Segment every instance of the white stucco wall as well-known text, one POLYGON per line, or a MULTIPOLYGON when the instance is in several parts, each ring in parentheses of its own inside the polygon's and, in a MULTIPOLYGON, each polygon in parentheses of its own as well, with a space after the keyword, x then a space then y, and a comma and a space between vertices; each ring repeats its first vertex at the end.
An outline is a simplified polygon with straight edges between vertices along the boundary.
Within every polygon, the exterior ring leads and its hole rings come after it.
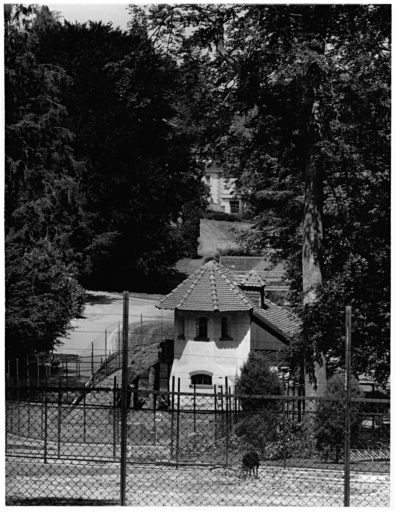
POLYGON ((228 384, 234 393, 235 376, 239 374, 241 367, 248 357, 250 349, 250 312, 190 312, 175 310, 174 359, 171 376, 171 382, 174 375, 176 388, 180 377, 180 391, 185 392, 192 392, 191 379, 193 372, 210 374, 212 378, 212 388, 197 387, 197 392, 213 394, 213 385, 225 386, 225 377, 228 377, 228 384), (208 335, 209 341, 195 341, 196 333, 196 321, 197 317, 208 317, 208 335), (228 334, 234 339, 221 342, 221 316, 228 316, 230 329, 228 334), (184 340, 180 338, 184 330, 184 340))

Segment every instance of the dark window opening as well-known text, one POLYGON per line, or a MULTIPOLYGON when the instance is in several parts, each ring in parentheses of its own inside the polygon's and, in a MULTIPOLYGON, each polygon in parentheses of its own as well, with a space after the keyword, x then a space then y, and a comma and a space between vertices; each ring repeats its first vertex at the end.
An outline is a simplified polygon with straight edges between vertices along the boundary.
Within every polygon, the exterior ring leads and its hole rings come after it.
POLYGON ((178 339, 185 339, 185 317, 181 317, 179 323, 179 332, 178 339))
POLYGON ((235 214, 239 213, 240 209, 240 204, 238 200, 231 200, 230 203, 230 212, 235 214))
POLYGON ((203 374, 196 374, 192 376, 191 377, 191 381, 192 385, 211 385, 212 387, 212 377, 211 375, 203 374))
POLYGON ((221 320, 221 340, 232 340, 232 338, 230 335, 230 323, 228 317, 222 317, 221 320))
POLYGON ((208 341, 207 317, 200 317, 198 319, 197 317, 196 330, 196 340, 208 341))

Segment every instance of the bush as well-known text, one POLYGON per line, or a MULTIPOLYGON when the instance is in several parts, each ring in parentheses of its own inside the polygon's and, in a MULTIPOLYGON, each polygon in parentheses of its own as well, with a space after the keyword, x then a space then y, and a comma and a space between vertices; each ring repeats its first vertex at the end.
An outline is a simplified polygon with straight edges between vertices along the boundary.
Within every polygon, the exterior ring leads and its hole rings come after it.
MULTIPOLYGON (((325 394, 326 398, 340 399, 337 401, 320 401, 318 406, 314 424, 315 445, 321 456, 324 460, 330 460, 337 463, 343 459, 344 451, 345 429, 345 412, 344 408, 345 386, 345 378, 344 374, 336 374, 328 381, 327 390, 325 394)), ((360 412, 361 403, 351 403, 351 438, 357 437, 361 421, 360 412)), ((352 379, 351 384, 351 397, 361 397, 363 394, 356 379, 352 379)))
MULTIPOLYGON (((283 391, 281 383, 277 373, 271 370, 266 359, 261 353, 257 352, 251 351, 247 360, 242 367, 240 375, 237 379, 236 384, 236 393, 243 395, 282 395, 283 391)), ((252 411, 264 409, 271 410, 277 410, 282 402, 275 399, 263 398, 248 398, 241 398, 241 406, 244 411, 252 411)))
POLYGON ((235 222, 239 222, 243 221, 241 215, 237 214, 233 214, 224 212, 220 212, 207 210, 208 211, 201 211, 201 215, 200 213, 201 218, 212 220, 222 221, 235 222))
POLYGON ((261 256, 261 254, 255 253, 244 247, 238 246, 229 246, 223 249, 219 249, 216 253, 214 257, 215 260, 219 262, 221 256, 261 256))
POLYGON ((182 209, 181 241, 181 252, 184 257, 193 258, 198 258, 198 251, 200 232, 200 219, 198 207, 191 203, 187 203, 182 209))
POLYGON ((236 434, 245 451, 257 451, 262 457, 266 456, 267 448, 269 445, 277 441, 278 433, 278 429, 280 421, 280 416, 271 410, 261 411, 246 415, 237 425, 236 430, 236 434))
POLYGON ((276 441, 268 445, 265 450, 264 457, 269 460, 279 460, 285 457, 288 458, 311 459, 315 451, 313 433, 310 422, 306 420, 299 422, 295 420, 287 419, 285 427, 285 434, 284 436, 282 426, 278 431, 276 441), (284 450, 284 443, 285 445, 285 453, 284 450))

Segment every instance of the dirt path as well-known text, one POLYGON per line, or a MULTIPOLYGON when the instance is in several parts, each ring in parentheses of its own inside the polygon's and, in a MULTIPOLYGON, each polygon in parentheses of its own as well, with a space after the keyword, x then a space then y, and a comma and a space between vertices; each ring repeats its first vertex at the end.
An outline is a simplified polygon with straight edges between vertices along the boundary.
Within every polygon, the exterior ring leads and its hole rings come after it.
MULTIPOLYGON (((190 467, 171 468, 142 465, 127 465, 127 505, 132 506, 233 506, 323 506, 343 506, 344 481, 342 472, 305 471, 290 469, 260 468, 258 479, 241 479, 237 472, 221 470, 212 472, 210 468, 190 467)), ((91 465, 83 464, 70 464, 63 461, 40 466, 35 463, 26 463, 8 462, 6 466, 6 500, 9 505, 29 505, 118 504, 120 479, 118 464, 91 465)), ((390 476, 358 473, 351 476, 351 506, 390 506, 390 476)))

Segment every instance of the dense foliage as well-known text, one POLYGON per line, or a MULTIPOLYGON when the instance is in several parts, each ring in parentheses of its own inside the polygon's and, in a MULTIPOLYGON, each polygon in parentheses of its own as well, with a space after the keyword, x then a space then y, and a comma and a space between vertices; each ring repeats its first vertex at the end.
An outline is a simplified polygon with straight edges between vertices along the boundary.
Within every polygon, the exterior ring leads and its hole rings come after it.
POLYGON ((163 57, 156 52, 142 27, 135 27, 128 33, 100 23, 66 24, 58 24, 40 33, 40 46, 38 57, 41 62, 50 62, 63 68, 73 81, 62 96, 68 111, 68 126, 76 135, 75 154, 86 161, 86 171, 83 176, 84 189, 87 195, 87 208, 95 217, 92 224, 96 237, 95 251, 91 245, 86 245, 86 250, 90 252, 91 268, 84 275, 83 283, 90 287, 137 288, 146 275, 153 282, 164 277, 183 251, 184 232, 178 229, 181 219, 183 225, 186 215, 181 209, 187 198, 198 203, 204 191, 201 184, 199 168, 194 159, 189 138, 176 124, 178 96, 181 88, 178 69, 172 59, 163 57))
POLYGON ((137 289, 145 279, 156 285, 172 271, 172 266, 184 251, 184 218, 182 208, 187 199, 202 208, 205 190, 201 180, 201 170, 192 151, 191 137, 178 127, 178 99, 184 86, 174 61, 159 54, 154 48, 143 27, 137 26, 127 33, 100 23, 78 24, 60 23, 47 7, 7 5, 5 9, 5 224, 6 250, 6 337, 7 357, 24 356, 53 348, 71 328, 71 321, 83 310, 84 292, 81 285, 105 289, 137 289))
MULTIPOLYGON (((236 381, 236 393, 242 395, 282 395, 283 391, 281 383, 277 373, 270 368, 264 355, 259 352, 251 351, 248 358, 241 368, 241 372, 236 381)), ((254 411, 260 409, 272 409, 277 408, 279 404, 274 399, 258 398, 250 398, 249 396, 241 399, 241 406, 243 410, 254 411)))
MULTIPOLYGON (((320 402, 315 415, 314 428, 315 446, 322 458, 337 463, 343 460, 344 454, 345 430, 345 413, 344 409, 345 393, 345 378, 344 374, 336 374, 328 380, 325 397, 333 400, 325 400, 320 402)), ((363 418, 359 416, 362 404, 353 401, 350 405, 350 434, 353 439, 357 437, 358 431, 363 418)), ((356 379, 352 379, 351 384, 351 398, 362 398, 362 392, 356 379)))
POLYGON ((292 347, 290 363, 299 365, 304 357, 306 374, 324 385, 325 367, 331 373, 343 365, 344 307, 351 304, 353 309, 353 366, 356 373, 371 373, 381 382, 387 380, 390 370, 390 115, 391 18, 389 5, 246 5, 153 5, 146 11, 160 49, 182 56, 199 78, 189 97, 194 122, 200 129, 202 157, 216 160, 236 181, 240 191, 251 195, 251 209, 256 213, 256 226, 243 244, 258 250, 271 246, 276 257, 285 261, 292 284, 292 299, 305 323, 302 335, 292 347))
POLYGON ((243 443, 247 449, 253 449, 264 455, 269 444, 276 441, 280 423, 280 417, 282 405, 280 400, 272 398, 266 398, 266 396, 278 396, 283 394, 282 386, 277 373, 269 367, 268 363, 264 355, 259 352, 251 351, 248 358, 241 368, 241 372, 236 381, 236 393, 240 395, 247 395, 243 398, 240 398, 241 407, 244 412, 236 428, 236 434, 243 443))
POLYGON ((76 260, 80 259, 78 252, 74 250, 73 239, 80 225, 85 223, 84 196, 81 191, 81 176, 83 165, 75 159, 71 147, 72 135, 62 127, 66 113, 60 102, 60 87, 68 81, 64 72, 49 65, 38 65, 34 53, 34 44, 27 27, 22 30, 25 15, 29 14, 29 9, 19 10, 6 5, 5 14, 5 241, 6 289, 6 357, 22 357, 35 352, 52 348, 58 337, 65 335, 70 327, 70 321, 82 310, 84 293, 77 281, 76 260))

